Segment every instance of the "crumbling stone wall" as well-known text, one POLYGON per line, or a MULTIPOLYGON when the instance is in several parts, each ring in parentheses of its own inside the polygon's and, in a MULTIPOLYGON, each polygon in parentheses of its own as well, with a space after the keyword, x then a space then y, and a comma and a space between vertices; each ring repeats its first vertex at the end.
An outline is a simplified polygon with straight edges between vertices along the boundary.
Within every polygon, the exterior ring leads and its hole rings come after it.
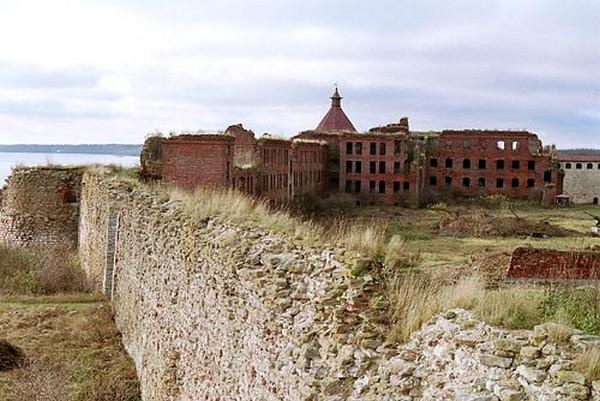
POLYGON ((158 180, 162 178, 163 155, 162 152, 162 141, 164 138, 159 134, 146 137, 140 156, 140 176, 146 180, 158 180))
POLYGON ((585 352, 600 344, 600 337, 565 332, 566 342, 559 344, 553 343, 550 333, 557 330, 554 323, 542 324, 531 330, 505 330, 492 327, 476 319, 468 312, 459 309, 450 311, 427 322, 420 331, 414 333, 408 343, 397 348, 397 353, 382 361, 377 369, 376 384, 366 391, 365 400, 394 400, 411 401, 415 400, 514 401, 524 400, 551 401, 600 400, 600 380, 590 383, 583 374, 573 369, 574 356, 578 352, 585 352), (372 396, 374 389, 381 389, 377 396, 372 396))
MULTIPOLYGON (((353 382, 368 368, 376 355, 374 350, 383 344, 385 310, 372 306, 377 300, 377 281, 371 276, 353 277, 347 264, 340 262, 333 249, 313 249, 284 237, 267 233, 252 226, 235 226, 215 218, 200 222, 184 215, 177 204, 166 203, 157 196, 136 189, 120 196, 112 297, 117 325, 122 333, 125 346, 134 359, 140 377, 144 400, 214 399, 225 400, 312 400, 333 399, 353 392, 353 382)), ((88 241, 99 242, 93 232, 104 233, 106 228, 106 195, 113 196, 115 189, 96 178, 86 177, 83 185, 96 187, 83 193, 91 197, 82 204, 82 228, 88 241)), ((102 246, 82 246, 81 256, 88 272, 101 272, 104 268, 103 256, 106 248, 102 246)), ((101 274, 92 274, 89 279, 97 281, 101 274)))
POLYGON ((35 168, 16 168, 8 179, 6 188, 2 192, 2 196, 0 208, 0 243, 4 243, 14 246, 32 246, 49 247, 54 246, 72 248, 76 248, 77 244, 80 194, 83 169, 79 168, 45 167, 35 168))
POLYGON ((592 279, 596 280, 600 278, 600 252, 586 251, 561 251, 550 249, 538 249, 532 248, 520 247, 514 250, 510 262, 507 274, 507 278, 518 279, 564 280, 588 280, 592 279))
MULTIPOLYGON (((100 242, 111 214, 106 212, 109 198, 118 211, 112 292, 115 319, 125 346, 135 362, 145 400, 289 400, 300 401, 369 400, 502 400, 525 399, 548 400, 599 399, 600 383, 589 383, 582 375, 571 370, 574 348, 583 349, 600 343, 600 338, 574 335, 567 346, 552 345, 544 326, 532 331, 507 331, 491 328, 460 309, 431 320, 404 345, 385 343, 389 305, 382 293, 385 285, 375 273, 355 268, 362 263, 343 250, 310 247, 293 238, 266 232, 251 224, 237 226, 217 218, 198 220, 186 215, 179 205, 141 187, 121 187, 98 176, 86 176, 82 217, 83 241, 100 242)), ((81 256, 90 272, 103 272, 106 247, 82 246, 81 256)), ((96 280, 103 274, 93 274, 89 279, 96 280)))

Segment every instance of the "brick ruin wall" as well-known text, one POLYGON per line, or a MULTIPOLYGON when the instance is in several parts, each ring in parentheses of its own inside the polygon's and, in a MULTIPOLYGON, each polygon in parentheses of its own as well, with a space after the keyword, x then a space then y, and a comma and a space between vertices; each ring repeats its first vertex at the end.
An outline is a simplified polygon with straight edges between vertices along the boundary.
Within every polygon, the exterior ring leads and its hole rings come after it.
POLYGON ((14 169, 1 195, 0 216, 0 243, 9 244, 13 246, 53 247, 64 247, 73 249, 77 247, 78 235, 79 203, 83 170, 76 168, 44 167, 40 168, 20 168, 14 169))
MULTIPOLYGON (((165 181, 186 187, 211 186, 232 187, 248 194, 283 203, 307 197, 339 192, 351 195, 359 203, 373 203, 415 206, 456 198, 498 195, 535 201, 549 207, 563 190, 563 176, 553 147, 543 148, 537 135, 524 131, 485 131, 475 130, 447 131, 434 135, 409 134, 398 130, 394 127, 366 133, 304 131, 296 136, 293 141, 267 136, 257 140, 252 132, 238 125, 228 127, 225 135, 182 135, 163 140, 162 174, 165 181)), ((142 155, 142 175, 156 167, 145 150, 142 155)), ((152 148, 148 140, 144 148, 152 148)))
MULTIPOLYGON (((403 346, 384 342, 389 311, 381 278, 368 272, 354 277, 350 268, 360 262, 347 252, 332 247, 314 248, 283 235, 271 234, 252 225, 234 225, 218 218, 199 221, 187 216, 178 204, 140 187, 121 186, 96 175, 85 175, 81 216, 81 258, 90 278, 112 298, 116 321, 125 347, 136 364, 144 400, 160 401, 193 400, 285 401, 483 399, 531 399, 570 400, 584 393, 600 401, 600 394, 577 373, 568 370, 569 349, 546 342, 542 328, 533 332, 497 330, 475 320, 466 312, 457 310, 431 320, 403 346), (115 235, 110 235, 111 210, 116 211, 115 235), (110 292, 102 283, 111 282, 110 292)), ((573 335, 571 347, 583 347, 600 339, 573 335)))
POLYGON ((373 203, 396 204, 406 206, 419 206, 419 196, 422 190, 422 174, 425 156, 422 152, 422 145, 417 141, 409 140, 405 135, 395 136, 370 133, 349 135, 340 140, 340 170, 339 191, 353 194, 360 203, 364 204, 373 203))
POLYGON ((560 189, 559 164, 553 161, 548 153, 544 153, 541 143, 536 135, 527 132, 507 131, 444 131, 440 136, 431 142, 430 156, 425 166, 424 189, 427 197, 434 199, 446 194, 473 196, 489 195, 501 193, 509 197, 541 201, 547 205, 552 203, 554 197, 560 189))
POLYGON ((509 265, 507 276, 510 279, 560 280, 596 280, 600 279, 600 252, 584 251, 561 251, 549 249, 540 249, 520 247, 514 250, 509 265))
POLYGON ((194 188, 200 186, 214 188, 229 188, 232 181, 233 157, 233 137, 225 135, 181 135, 181 136, 164 139, 162 143, 162 152, 163 158, 161 178, 166 182, 186 188, 194 188))

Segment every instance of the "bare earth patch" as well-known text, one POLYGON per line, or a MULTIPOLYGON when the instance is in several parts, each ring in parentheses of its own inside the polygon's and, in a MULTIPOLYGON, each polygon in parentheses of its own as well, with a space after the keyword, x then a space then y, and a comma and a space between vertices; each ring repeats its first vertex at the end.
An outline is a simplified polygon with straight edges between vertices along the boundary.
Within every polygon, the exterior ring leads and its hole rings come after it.
POLYGON ((133 363, 123 349, 107 303, 85 295, 80 296, 70 295, 66 297, 44 297, 37 303, 35 298, 0 298, 0 338, 21 349, 26 357, 20 368, 0 373, 0 399, 7 401, 48 401, 61 400, 129 401, 140 400, 139 388, 133 363))

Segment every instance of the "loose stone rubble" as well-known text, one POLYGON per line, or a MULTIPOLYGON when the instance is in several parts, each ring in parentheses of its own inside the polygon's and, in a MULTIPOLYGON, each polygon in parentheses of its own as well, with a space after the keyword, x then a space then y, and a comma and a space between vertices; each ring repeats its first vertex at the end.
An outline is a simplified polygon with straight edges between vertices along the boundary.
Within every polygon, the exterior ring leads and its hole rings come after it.
POLYGON ((511 401, 526 400, 555 401, 566 400, 600 400, 600 381, 589 383, 583 374, 573 370, 573 361, 578 351, 584 351, 600 343, 600 337, 587 336, 574 331, 567 343, 556 345, 549 340, 548 334, 551 323, 537 326, 532 330, 509 331, 491 327, 476 319, 467 311, 457 309, 438 316, 413 335, 408 343, 398 348, 398 353, 381 363, 375 375, 365 378, 362 382, 379 381, 362 397, 357 393, 353 399, 369 399, 376 394, 382 400, 403 400, 511 401))

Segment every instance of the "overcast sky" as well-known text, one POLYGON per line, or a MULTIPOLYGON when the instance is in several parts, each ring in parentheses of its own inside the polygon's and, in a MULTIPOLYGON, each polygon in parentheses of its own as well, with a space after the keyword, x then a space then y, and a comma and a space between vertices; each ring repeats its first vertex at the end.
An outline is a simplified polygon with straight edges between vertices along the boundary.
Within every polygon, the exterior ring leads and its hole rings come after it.
POLYGON ((316 126, 328 108, 334 81, 339 83, 345 110, 359 131, 409 116, 412 130, 455 128, 522 128, 538 133, 545 143, 555 143, 562 147, 600 147, 600 0, 412 0, 335 0, 269 1, 219 0, 50 1, 0 0, 0 143, 141 143, 148 132, 193 129, 221 129, 239 121, 259 134, 266 132, 288 136, 316 126))

